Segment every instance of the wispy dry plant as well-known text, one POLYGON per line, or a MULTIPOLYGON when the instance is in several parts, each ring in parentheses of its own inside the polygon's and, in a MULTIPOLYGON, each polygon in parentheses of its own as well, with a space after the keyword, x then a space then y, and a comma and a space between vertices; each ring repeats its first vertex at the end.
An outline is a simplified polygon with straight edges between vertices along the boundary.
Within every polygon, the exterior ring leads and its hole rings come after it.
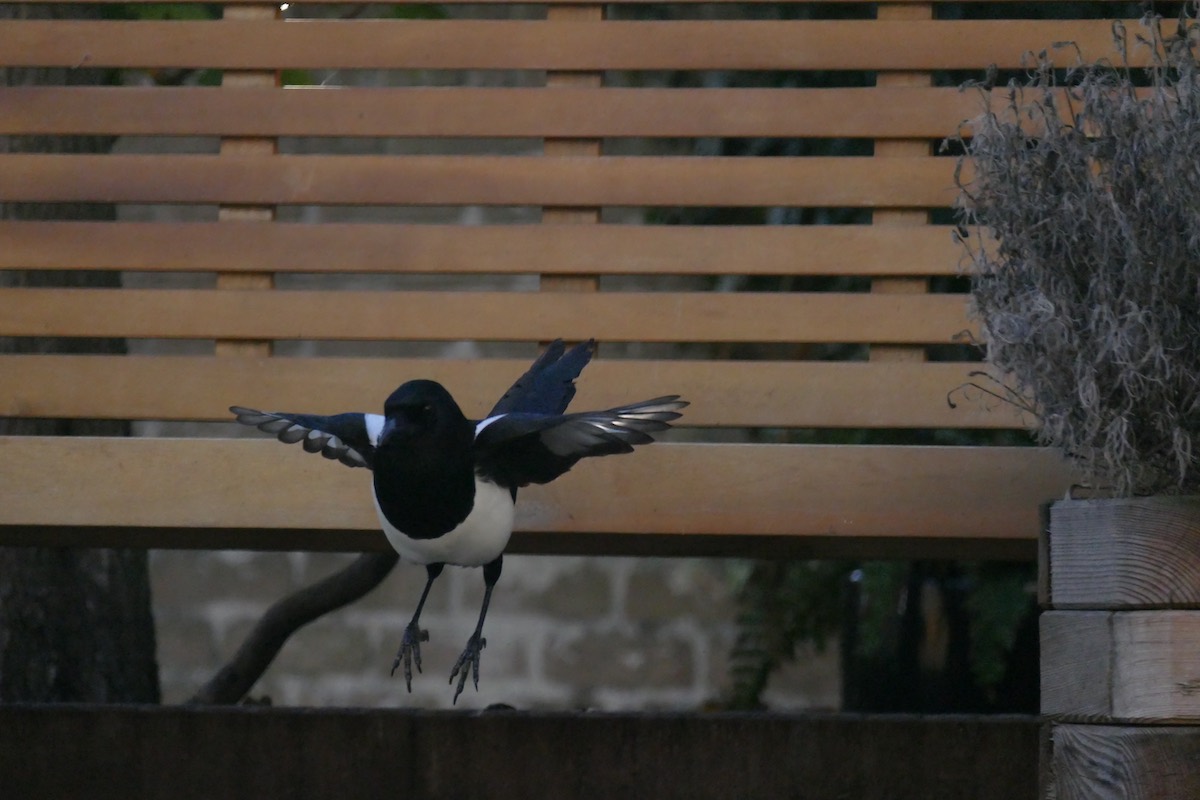
POLYGON ((1196 54, 1200 33, 1194 8, 1167 34, 1160 19, 1147 18, 1127 51, 1124 26, 1113 27, 1121 55, 1115 63, 1086 64, 1057 75, 1044 54, 1025 81, 1009 83, 1006 98, 970 124, 972 131, 959 172, 963 221, 976 226, 992 244, 971 243, 973 309, 982 324, 988 360, 1032 404, 1040 442, 1060 448, 1077 462, 1089 483, 1118 495, 1200 490, 1200 75, 1196 54), (1135 57, 1148 67, 1130 67, 1135 57))

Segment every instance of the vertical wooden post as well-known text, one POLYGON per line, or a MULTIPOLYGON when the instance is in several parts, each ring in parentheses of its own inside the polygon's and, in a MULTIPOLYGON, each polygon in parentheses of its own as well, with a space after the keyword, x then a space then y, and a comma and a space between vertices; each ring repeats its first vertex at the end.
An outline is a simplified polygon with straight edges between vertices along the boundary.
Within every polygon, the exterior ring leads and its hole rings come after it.
MULTIPOLYGON (((926 140, 880 139, 875 142, 875 158, 917 157, 930 155, 930 143, 926 140)), ((877 11, 877 20, 932 20, 933 8, 930 3, 879 3, 877 11)), ((907 226, 929 224, 929 215, 925 209, 880 209, 873 213, 873 224, 883 226, 907 226)), ((873 278, 871 292, 901 294, 922 293, 928 291, 928 280, 921 277, 901 277, 897 278, 873 278)), ((871 345, 869 355, 871 361, 923 361, 926 357, 924 348, 917 346, 871 345)), ((927 87, 931 85, 930 73, 901 71, 880 71, 877 77, 877 86, 927 87)))
MULTIPOLYGON (((544 143, 544 154, 548 157, 600 157, 602 142, 598 139, 568 139, 547 138, 544 143)), ((591 292, 599 289, 599 276, 572 274, 542 274, 539 287, 545 291, 591 292)), ((599 224, 601 209, 593 207, 545 207, 542 212, 542 222, 546 224, 599 224)), ((570 5, 558 4, 548 6, 547 19, 558 21, 601 22, 604 18, 604 6, 589 4, 570 5)), ((547 75, 546 89, 565 88, 599 88, 602 84, 602 72, 567 72, 549 71, 547 75)))
POLYGON ((1106 800, 1120 798, 1200 798, 1200 497, 1154 497, 1129 499, 1061 501, 1053 505, 1042 551, 1048 560, 1041 630, 1041 698, 1043 714, 1051 726, 1041 771, 1043 796, 1064 800, 1106 800))
MULTIPOLYGON (((220 154, 234 156, 269 156, 277 153, 277 139, 273 137, 223 137, 220 144, 220 154)), ((273 88, 279 86, 279 72, 271 70, 225 70, 222 79, 222 88, 232 91, 249 88, 273 88)), ((238 272, 217 274, 217 288, 225 290, 258 290, 271 289, 274 284, 273 274, 264 272, 238 272)), ((232 223, 269 222, 275 219, 274 206, 222 205, 217 212, 219 221, 232 223)), ((223 9, 223 18, 231 20, 281 20, 279 4, 263 4, 229 5, 223 9)), ((217 355, 270 356, 272 348, 271 341, 218 340, 215 347, 217 355)))

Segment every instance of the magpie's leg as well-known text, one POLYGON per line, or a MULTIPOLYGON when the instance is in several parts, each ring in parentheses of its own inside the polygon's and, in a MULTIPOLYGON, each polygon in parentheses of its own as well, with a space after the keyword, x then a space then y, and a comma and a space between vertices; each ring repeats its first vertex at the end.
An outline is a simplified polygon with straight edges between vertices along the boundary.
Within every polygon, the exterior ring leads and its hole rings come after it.
POLYGON ((458 681, 452 702, 456 704, 457 699, 463 690, 469 672, 472 677, 475 688, 478 692, 479 668, 481 652, 486 644, 486 639, 482 637, 482 631, 493 589, 500 576, 502 568, 502 555, 482 567, 485 585, 485 592, 477 625, 464 650, 456 662, 450 674, 450 683, 453 684, 457 675, 458 681))
POLYGON ((420 630, 418 622, 428 595, 435 580, 442 572, 444 563, 426 564, 427 580, 415 612, 410 622, 405 629, 400 648, 395 658, 391 672, 392 676, 403 660, 407 690, 411 693, 412 667, 414 662, 419 673, 421 668, 420 642, 429 640, 428 631, 420 630))

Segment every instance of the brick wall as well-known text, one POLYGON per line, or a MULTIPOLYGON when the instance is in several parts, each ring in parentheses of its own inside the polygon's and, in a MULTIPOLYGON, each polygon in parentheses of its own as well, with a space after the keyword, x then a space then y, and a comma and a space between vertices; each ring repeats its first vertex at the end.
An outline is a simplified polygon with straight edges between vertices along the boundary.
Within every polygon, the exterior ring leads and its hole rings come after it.
MULTIPOLYGON (((468 687, 457 706, 472 709, 503 702, 519 708, 589 708, 604 709, 693 708, 718 697, 729 683, 728 654, 735 634, 731 582, 726 563, 719 560, 509 556, 489 610, 479 693, 468 687)), ((422 649, 425 673, 414 677, 412 695, 405 692, 403 678, 388 675, 400 638, 426 577, 422 567, 402 563, 379 589, 356 604, 319 620, 297 633, 250 695, 282 705, 449 707, 452 693, 447 674, 474 626, 482 596, 481 570, 447 568, 433 590, 421 620, 432 636, 422 649)), ((333 571, 353 558, 342 554, 157 551, 151 561, 164 701, 182 702, 234 652, 249 629, 272 601, 333 571)), ((836 655, 807 653, 774 680, 766 700, 774 708, 837 707, 839 696, 836 655)))

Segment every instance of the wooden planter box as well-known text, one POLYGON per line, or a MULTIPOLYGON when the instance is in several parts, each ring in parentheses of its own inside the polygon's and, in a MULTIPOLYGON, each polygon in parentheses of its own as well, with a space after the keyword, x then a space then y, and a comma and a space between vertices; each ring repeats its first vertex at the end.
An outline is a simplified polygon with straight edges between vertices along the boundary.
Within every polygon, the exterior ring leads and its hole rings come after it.
POLYGON ((1049 743, 1043 757, 1043 795, 1061 800, 1120 798, 1200 798, 1200 496, 1129 499, 1064 501, 1053 504, 1042 546, 1041 689, 1043 714, 1050 723, 1049 743))

